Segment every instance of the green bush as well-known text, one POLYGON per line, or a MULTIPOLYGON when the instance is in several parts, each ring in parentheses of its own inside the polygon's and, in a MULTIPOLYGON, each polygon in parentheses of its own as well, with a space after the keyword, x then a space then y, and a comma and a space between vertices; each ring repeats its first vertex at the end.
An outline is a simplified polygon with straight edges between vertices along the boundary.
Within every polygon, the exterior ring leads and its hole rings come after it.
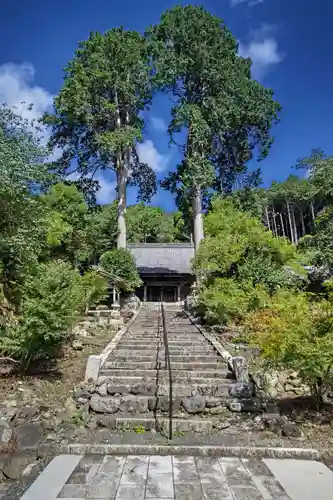
POLYGON ((288 269, 287 267, 282 266, 269 256, 262 255, 261 253, 251 252, 242 260, 244 261, 238 263, 237 275, 237 279, 251 282, 254 285, 263 284, 272 295, 277 289, 282 288, 293 287, 297 282, 296 277, 298 277, 300 273, 294 273, 292 268, 288 269))
POLYGON ((291 275, 285 267, 286 266, 301 272, 297 262, 297 253, 294 247, 286 239, 274 237, 261 222, 247 213, 237 209, 229 199, 217 198, 212 202, 212 209, 205 218, 205 231, 206 237, 201 243, 194 262, 194 268, 205 280, 215 275, 233 277, 239 280, 252 281, 253 285, 260 283, 269 288, 272 292, 280 286, 291 286, 291 275))
POLYGON ((236 208, 230 199, 216 198, 212 204, 212 209, 205 218, 205 238, 201 243, 193 263, 196 274, 200 277, 199 304, 198 312, 209 322, 226 324, 235 323, 241 323, 249 312, 264 307, 269 299, 269 295, 273 295, 278 289, 297 289, 302 284, 306 274, 298 263, 298 255, 294 246, 284 238, 274 237, 259 220, 236 208))
POLYGON ((293 293, 285 291, 280 291, 271 298, 269 306, 265 309, 253 312, 247 317, 245 328, 253 344, 260 348, 261 354, 267 365, 276 369, 292 369, 298 372, 303 381, 309 386, 319 405, 326 388, 331 386, 332 379, 333 325, 333 317, 332 300, 315 300, 309 295, 305 293, 293 293))
POLYGON ((85 313, 91 306, 95 305, 94 306, 103 301, 108 295, 108 284, 105 278, 102 277, 98 272, 94 271, 89 271, 83 275, 81 279, 81 285, 83 290, 84 298, 84 306, 85 313))
POLYGON ((133 291, 142 284, 141 280, 136 267, 133 255, 129 250, 123 249, 115 249, 106 252, 101 256, 100 263, 101 267, 116 279, 118 282, 119 287, 127 291, 133 291))
POLYGON ((64 262, 56 261, 37 265, 33 274, 27 277, 21 288, 22 298, 20 316, 15 326, 6 328, 0 340, 0 347, 1 355, 11 357, 19 361, 22 371, 27 370, 33 361, 50 358, 56 355, 61 345, 66 338, 70 328, 78 315, 84 307, 86 297, 79 272, 64 262))
POLYGON ((253 286, 251 282, 238 282, 234 279, 222 278, 216 278, 212 283, 205 287, 199 292, 198 303, 198 312, 205 317, 206 321, 211 324, 222 324, 239 323, 243 321, 249 311, 264 307, 267 303, 269 299, 268 295, 265 289, 260 285, 253 286))

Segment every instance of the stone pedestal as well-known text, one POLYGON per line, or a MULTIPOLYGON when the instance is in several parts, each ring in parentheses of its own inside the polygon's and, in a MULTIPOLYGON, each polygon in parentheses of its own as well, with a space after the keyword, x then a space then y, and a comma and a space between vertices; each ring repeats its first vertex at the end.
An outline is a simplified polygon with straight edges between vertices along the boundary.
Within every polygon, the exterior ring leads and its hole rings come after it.
POLYGON ((113 305, 112 303, 112 308, 110 316, 113 319, 120 319, 120 305, 118 303, 114 303, 113 305))
POLYGON ((232 387, 230 391, 230 395, 239 398, 251 398, 253 390, 252 385, 249 378, 248 367, 246 358, 241 356, 237 356, 232 358, 232 366, 236 379, 236 383, 232 387))

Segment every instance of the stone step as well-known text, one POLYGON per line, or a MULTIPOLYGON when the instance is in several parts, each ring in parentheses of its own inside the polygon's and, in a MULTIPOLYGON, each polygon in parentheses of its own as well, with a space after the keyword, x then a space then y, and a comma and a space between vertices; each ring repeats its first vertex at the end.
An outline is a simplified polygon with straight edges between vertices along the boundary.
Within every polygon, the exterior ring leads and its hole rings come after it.
MULTIPOLYGON (((164 362, 164 352, 161 352, 157 358, 157 352, 153 351, 151 355, 140 355, 134 351, 125 351, 126 354, 122 354, 121 351, 116 351, 110 355, 108 359, 110 361, 114 360, 117 361, 134 361, 151 362, 156 361, 164 362)), ((213 353, 208 355, 175 355, 171 353, 170 358, 171 362, 180 363, 210 362, 217 361, 222 359, 217 353, 213 353)))
MULTIPOLYGON (((168 343, 169 346, 177 345, 181 344, 185 346, 198 345, 198 346, 207 345, 211 345, 207 340, 202 337, 203 338, 195 339, 191 340, 191 339, 182 340, 182 339, 169 340, 168 343)), ((132 345, 137 345, 148 344, 146 345, 153 343, 155 346, 159 343, 163 342, 163 340, 159 341, 152 341, 145 339, 144 341, 140 340, 133 340, 133 337, 129 336, 130 337, 123 337, 120 342, 121 343, 129 343, 132 345)))
MULTIPOLYGON (((163 339, 156 341, 143 340, 140 342, 133 341, 129 338, 121 339, 117 346, 127 346, 132 348, 138 346, 138 348, 155 348, 162 345, 164 346, 164 342, 163 339)), ((186 348, 193 347, 200 348, 213 347, 213 345, 208 342, 202 342, 193 340, 192 342, 179 340, 176 340, 172 342, 168 342, 169 348, 177 347, 181 347, 186 348)))
POLYGON ((173 323, 174 324, 170 323, 166 325, 168 334, 169 333, 179 333, 188 332, 201 333, 199 329, 195 326, 190 326, 189 324, 185 325, 181 325, 173 323))
MULTIPOLYGON (((157 412, 161 414, 169 412, 169 398, 167 395, 163 396, 123 395, 125 396, 101 396, 93 394, 90 401, 90 410, 97 414, 110 415, 114 415, 114 417, 123 417, 127 415, 134 417, 146 417, 151 411, 155 415, 157 412)), ((218 408, 211 413, 223 413, 229 404, 230 398, 226 397, 213 397, 197 396, 189 397, 173 396, 172 403, 173 418, 179 417, 186 418, 190 415, 199 414, 205 417, 210 414, 212 408, 218 408)))
MULTIPOLYGON (((162 332, 155 332, 151 332, 146 334, 137 334, 131 331, 129 336, 127 331, 122 338, 124 338, 127 336, 137 340, 139 340, 150 339, 148 340, 154 339, 156 340, 165 338, 162 332)), ((178 339, 200 339, 204 341, 207 341, 205 337, 200 333, 199 332, 195 333, 185 332, 181 334, 177 333, 178 334, 169 332, 167 336, 169 337, 167 338, 171 340, 178 339)))
MULTIPOLYGON (((128 388, 128 386, 135 387, 135 393, 133 390, 129 390, 129 392, 137 394, 142 393, 137 389, 143 385, 154 385, 154 393, 156 393, 156 385, 161 386, 165 386, 169 384, 169 378, 167 375, 167 371, 162 377, 159 371, 159 375, 154 377, 144 377, 132 375, 125 376, 121 375, 115 375, 107 376, 106 380, 102 379, 106 385, 110 388, 109 392, 110 394, 128 392, 128 388), (124 390, 116 390, 120 385, 124 390)), ((232 377, 228 378, 226 376, 218 378, 202 377, 188 374, 188 375, 177 376, 173 375, 172 378, 173 383, 179 385, 188 387, 201 386, 229 385, 234 382, 232 377)), ((149 394, 151 394, 153 390, 149 390, 149 394)), ((103 378, 106 375, 101 374, 103 378)))
MULTIPOLYGON (((213 370, 196 370, 192 371, 180 370, 173 370, 172 375, 173 382, 174 381, 178 380, 202 378, 216 379, 234 379, 233 375, 226 367, 225 369, 213 370)), ((158 380, 162 380, 169 377, 167 370, 162 370, 150 369, 144 370, 131 370, 130 376, 144 378, 156 379, 158 375, 158 380)), ((120 369, 103 369, 100 374, 101 376, 112 377, 125 377, 129 376, 128 370, 120 369)))
MULTIPOLYGON (((135 430, 143 428, 144 430, 149 431, 154 429, 167 435, 169 426, 169 421, 167 417, 160 415, 149 414, 147 417, 142 417, 124 416, 120 417, 104 416, 97 418, 98 424, 111 430, 135 430)), ((172 425, 173 423, 173 433, 184 432, 208 433, 212 431, 213 423, 210 419, 197 419, 193 418, 173 418, 172 425)))
MULTIPOLYGON (((164 344, 164 338, 156 339, 148 339, 144 338, 139 341, 134 339, 130 336, 126 336, 120 340, 119 344, 142 345, 153 345, 164 344)), ((187 339, 175 338, 174 340, 168 341, 169 346, 178 345, 182 345, 186 346, 193 345, 198 347, 207 345, 211 346, 212 344, 204 339, 200 338, 196 339, 187 339)))
MULTIPOLYGON (((107 385, 107 391, 109 395, 122 394, 129 394, 150 396, 159 395, 169 395, 169 384, 167 381, 163 384, 159 382, 158 386, 154 380, 144 380, 136 379, 129 381, 115 378, 112 382, 107 385)), ((218 397, 223 396, 228 396, 231 383, 227 383, 217 382, 217 379, 213 379, 213 383, 206 382, 206 379, 205 379, 199 383, 194 383, 183 385, 176 383, 173 384, 173 392, 174 396, 188 397, 192 396, 194 392, 202 395, 218 397)))
POLYGON ((142 355, 138 355, 135 351, 127 352, 126 350, 126 354, 122 354, 121 352, 116 351, 110 355, 108 359, 108 361, 122 362, 149 362, 157 364, 158 360, 157 352, 154 352, 154 354, 145 356, 144 354, 142 355))
MULTIPOLYGON (((163 335, 142 335, 128 334, 127 331, 121 339, 128 339, 132 341, 139 341, 148 342, 155 341, 155 342, 159 341, 163 341, 164 337, 163 335)), ((192 334, 180 335, 168 335, 168 341, 174 341, 199 340, 204 342, 208 342, 205 337, 200 334, 192 334)))
MULTIPOLYGON (((172 362, 171 364, 172 370, 182 370, 186 371, 193 370, 203 370, 207 369, 211 370, 218 369, 222 369, 226 367, 226 363, 222 361, 218 361, 214 362, 172 362)), ((136 360, 128 361, 120 361, 118 360, 110 361, 110 358, 105 364, 103 368, 106 369, 117 369, 117 368, 130 370, 141 369, 156 369, 156 361, 134 361, 136 360)), ((160 368, 164 367, 164 363, 160 363, 160 368)))
MULTIPOLYGON (((213 346, 209 346, 197 347, 193 346, 189 347, 185 347, 180 345, 181 346, 175 346, 169 347, 169 351, 171 355, 186 355, 204 355, 204 356, 216 353, 213 346)), ((164 345, 159 345, 158 347, 148 346, 134 346, 119 344, 115 352, 123 354, 126 353, 130 353, 134 351, 139 355, 153 355, 159 352, 165 352, 165 348, 164 345)))

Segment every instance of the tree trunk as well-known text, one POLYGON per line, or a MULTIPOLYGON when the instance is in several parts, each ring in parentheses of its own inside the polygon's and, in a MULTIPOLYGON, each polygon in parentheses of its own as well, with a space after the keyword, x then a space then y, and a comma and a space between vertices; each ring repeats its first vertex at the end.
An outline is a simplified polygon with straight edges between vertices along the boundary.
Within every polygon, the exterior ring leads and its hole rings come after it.
POLYGON ((197 186, 193 188, 192 209, 193 213, 194 233, 194 239, 195 249, 198 250, 201 241, 204 237, 203 225, 202 208, 201 187, 197 186))
POLYGON ((302 231, 302 235, 303 237, 306 233, 304 218, 303 212, 304 211, 300 210, 300 215, 301 225, 302 231))
POLYGON ((280 213, 279 212, 281 225, 282 233, 283 237, 285 237, 286 236, 284 224, 283 217, 284 216, 280 213))
MULTIPOLYGON (((118 229, 117 244, 117 248, 126 248, 126 194, 127 174, 127 170, 128 166, 123 164, 123 160, 122 156, 121 151, 117 151, 116 158, 116 166, 117 186, 118 204, 117 221, 118 229)), ((115 91, 115 101, 117 117, 116 122, 117 128, 121 128, 121 124, 118 95, 116 88, 115 91)))
POLYGON ((271 229, 269 218, 269 214, 267 206, 266 205, 265 210, 266 219, 268 230, 272 230, 271 229))
POLYGON ((313 223, 315 220, 315 214, 313 202, 311 201, 310 205, 311 209, 311 214, 313 223))
POLYGON ((273 224, 275 236, 278 236, 278 232, 276 220, 276 216, 277 214, 275 212, 274 208, 272 209, 273 215, 273 224))
POLYGON ((291 208, 292 222, 294 234, 294 243, 297 244, 298 242, 298 234, 296 222, 295 215, 294 207, 293 204, 291 208))
POLYGON ((286 198, 286 204, 288 217, 290 233, 291 241, 293 245, 294 243, 294 234, 293 229, 291 216, 290 207, 288 200, 286 198))
POLYGON ((118 200, 118 227, 117 248, 126 248, 126 192, 127 176, 126 172, 128 168, 124 167, 117 170, 117 178, 118 200))

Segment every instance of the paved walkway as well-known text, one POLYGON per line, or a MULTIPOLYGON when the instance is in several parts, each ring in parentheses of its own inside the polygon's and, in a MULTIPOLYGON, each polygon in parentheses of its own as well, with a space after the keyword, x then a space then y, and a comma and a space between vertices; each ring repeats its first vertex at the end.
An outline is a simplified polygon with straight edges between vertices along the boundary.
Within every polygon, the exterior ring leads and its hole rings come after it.
POLYGON ((98 500, 208 500, 333 500, 333 472, 320 462, 299 460, 218 458, 163 456, 96 456, 60 455, 52 460, 43 472, 21 498, 21 500, 91 499, 98 500))

